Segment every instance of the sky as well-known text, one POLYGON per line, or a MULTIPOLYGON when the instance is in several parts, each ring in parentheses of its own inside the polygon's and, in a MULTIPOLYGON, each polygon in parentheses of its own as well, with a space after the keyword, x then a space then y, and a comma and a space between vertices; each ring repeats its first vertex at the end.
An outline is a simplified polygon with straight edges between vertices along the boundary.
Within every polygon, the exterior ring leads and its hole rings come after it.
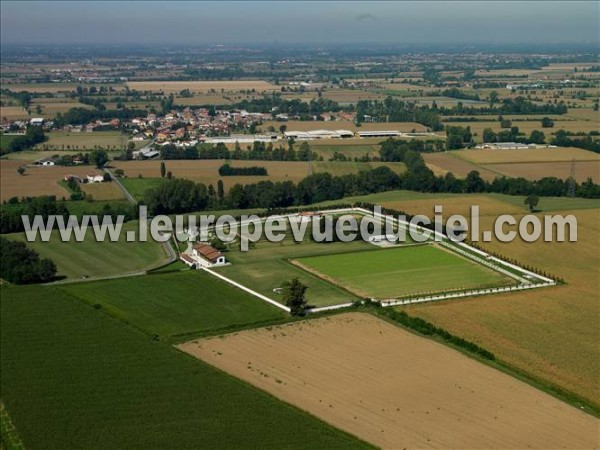
POLYGON ((302 1, 222 1, 218 2, 114 1, 17 1, 1 0, 0 38, 3 45, 16 43, 35 44, 183 44, 191 45, 257 43, 339 44, 344 43, 419 44, 557 44, 598 43, 600 39, 600 1, 395 1, 302 1))

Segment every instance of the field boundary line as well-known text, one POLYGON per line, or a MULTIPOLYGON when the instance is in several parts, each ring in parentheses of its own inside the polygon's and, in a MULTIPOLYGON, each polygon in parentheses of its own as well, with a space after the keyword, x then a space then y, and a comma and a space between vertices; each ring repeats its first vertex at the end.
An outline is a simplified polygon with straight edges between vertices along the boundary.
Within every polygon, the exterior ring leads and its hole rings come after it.
POLYGON ((209 269, 210 268, 201 267, 200 269, 205 271, 218 278, 256 297, 285 311, 289 313, 290 312, 290 308, 279 303, 274 300, 251 289, 243 285, 228 278, 223 275, 209 269))

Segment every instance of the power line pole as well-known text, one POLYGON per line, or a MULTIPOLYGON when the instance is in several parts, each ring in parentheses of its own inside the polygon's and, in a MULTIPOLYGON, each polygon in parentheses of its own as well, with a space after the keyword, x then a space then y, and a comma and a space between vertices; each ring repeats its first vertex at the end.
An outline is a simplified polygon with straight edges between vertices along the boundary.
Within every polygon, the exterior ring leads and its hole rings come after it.
POLYGON ((567 196, 570 197, 575 197, 575 186, 576 182, 575 173, 575 160, 573 157, 571 165, 570 175, 567 181, 568 184, 567 189, 567 196))

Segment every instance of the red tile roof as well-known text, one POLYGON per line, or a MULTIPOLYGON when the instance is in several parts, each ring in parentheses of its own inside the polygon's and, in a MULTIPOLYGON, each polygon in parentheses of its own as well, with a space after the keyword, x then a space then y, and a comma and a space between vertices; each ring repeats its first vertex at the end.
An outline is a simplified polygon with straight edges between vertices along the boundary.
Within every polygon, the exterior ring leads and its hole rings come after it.
POLYGON ((219 257, 223 256, 223 254, 212 246, 208 244, 201 243, 197 243, 193 245, 193 249, 197 251, 200 255, 206 259, 211 262, 215 262, 219 257))

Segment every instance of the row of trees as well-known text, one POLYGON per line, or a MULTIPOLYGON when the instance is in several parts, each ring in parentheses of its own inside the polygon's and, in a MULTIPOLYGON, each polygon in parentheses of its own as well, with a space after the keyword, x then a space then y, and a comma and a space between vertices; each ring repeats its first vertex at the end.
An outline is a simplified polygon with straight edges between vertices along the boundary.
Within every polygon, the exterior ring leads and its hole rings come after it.
POLYGON ((320 158, 318 154, 311 151, 308 142, 303 142, 297 147, 293 141, 288 141, 287 146, 281 145, 276 147, 271 143, 266 143, 256 141, 244 151, 237 142, 233 150, 229 150, 224 143, 211 144, 203 143, 193 147, 180 147, 173 144, 166 144, 161 146, 160 153, 161 159, 166 160, 188 160, 207 159, 242 160, 279 161, 307 161, 310 159, 316 160, 320 158))
POLYGON ((23 242, 19 242, 0 237, 0 278, 16 284, 26 284, 52 281, 56 273, 56 265, 49 259, 41 259, 38 253, 33 250, 28 248, 23 242))
POLYGON ((144 117, 148 114, 146 110, 125 108, 110 110, 103 108, 88 109, 88 108, 77 107, 70 109, 63 114, 59 112, 54 120, 54 125, 57 127, 62 127, 69 124, 74 125, 83 125, 98 120, 112 119, 116 118, 122 121, 130 120, 136 117, 144 117))
POLYGON ((448 115, 504 115, 508 114, 515 115, 530 115, 539 114, 560 115, 568 113, 567 105, 563 102, 541 104, 535 103, 522 96, 514 98, 505 98, 499 101, 499 96, 492 93, 489 99, 489 104, 485 106, 478 105, 466 106, 461 102, 452 107, 436 107, 437 112, 443 116, 448 115))
POLYGON ((429 128, 433 131, 441 131, 443 128, 438 111, 434 108, 427 106, 420 106, 413 102, 406 102, 389 96, 384 101, 372 100, 358 100, 356 107, 356 119, 358 124, 365 121, 384 122, 417 122, 429 128))
POLYGON ((45 220, 51 215, 60 215, 67 219, 69 212, 64 202, 58 202, 55 196, 41 196, 37 197, 28 197, 20 201, 16 198, 12 198, 8 203, 0 208, 0 234, 19 232, 24 230, 21 216, 26 215, 32 218, 36 215, 40 215, 45 220))
POLYGON ((10 141, 6 148, 1 150, 3 154, 6 153, 16 152, 28 149, 34 147, 34 146, 43 142, 47 140, 41 127, 37 126, 29 126, 27 129, 25 134, 14 138, 10 141))
POLYGON ((267 169, 264 167, 253 166, 249 167, 233 167, 229 164, 226 163, 218 169, 219 175, 224 176, 264 176, 268 175, 267 169))
POLYGON ((594 139, 591 134, 591 133, 585 136, 579 137, 570 137, 566 131, 561 129, 556 132, 554 137, 551 142, 553 145, 562 146, 567 146, 576 147, 592 151, 600 154, 600 140, 594 139))
MULTIPOLYGON (((63 217, 66 222, 71 213, 67 207, 68 203, 53 196, 40 196, 38 197, 26 197, 20 200, 16 196, 10 199, 0 207, 0 234, 20 232, 24 231, 22 215, 27 215, 32 220, 35 215, 40 215, 44 221, 51 215, 58 215, 63 217)), ((116 203, 100 205, 93 202, 84 202, 85 208, 78 208, 77 216, 80 217, 84 214, 92 214, 109 215, 115 219, 119 215, 123 216, 125 221, 131 220, 137 217, 137 209, 132 205, 125 203, 116 203)))
POLYGON ((359 195, 401 188, 401 177, 385 166, 355 174, 333 176, 328 173, 320 173, 308 176, 296 184, 291 181, 278 182, 266 181, 245 185, 235 184, 226 195, 221 182, 217 188, 188 180, 180 179, 166 180, 158 186, 147 191, 143 200, 151 214, 166 214, 199 211, 209 208, 233 208, 237 209, 254 208, 282 208, 297 205, 305 205, 322 201, 339 199, 347 195, 359 195))

